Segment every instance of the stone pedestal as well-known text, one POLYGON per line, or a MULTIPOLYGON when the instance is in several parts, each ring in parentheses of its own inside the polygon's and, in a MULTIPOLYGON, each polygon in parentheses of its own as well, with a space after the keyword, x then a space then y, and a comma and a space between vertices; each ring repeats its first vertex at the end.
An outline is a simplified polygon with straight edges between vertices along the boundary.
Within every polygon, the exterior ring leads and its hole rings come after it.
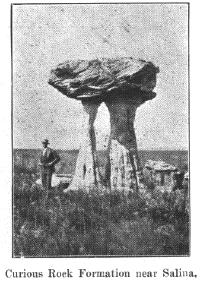
POLYGON ((84 101, 82 102, 83 106, 82 129, 81 143, 79 153, 77 160, 75 172, 73 179, 68 189, 69 190, 76 190, 80 188, 89 189, 94 188, 92 187, 97 187, 101 184, 100 175, 97 163, 96 148, 96 143, 94 127, 94 123, 99 105, 101 103, 96 103, 84 101))
POLYGON ((134 125, 135 113, 138 106, 147 101, 153 99, 157 95, 153 91, 156 85, 156 76, 160 69, 151 62, 131 57, 124 57, 122 58, 98 58, 91 60, 68 60, 58 65, 51 73, 48 83, 67 97, 82 101, 84 110, 81 146, 78 158, 74 177, 69 189, 75 190, 79 188, 84 188, 89 189, 93 186, 99 189, 101 182, 96 157, 96 143, 94 129, 93 125, 100 102, 105 102, 110 113, 111 135, 109 154, 109 159, 105 165, 106 172, 104 182, 106 187, 111 186, 111 189, 125 190, 138 189, 140 174, 140 165, 138 156, 134 125))
POLYGON ((135 115, 137 107, 142 103, 139 99, 132 99, 118 98, 111 101, 106 101, 107 106, 110 114, 111 134, 110 153, 110 181, 111 189, 124 190, 130 191, 130 189, 137 190, 139 183, 139 174, 141 170, 139 160, 135 133, 134 126, 135 115))

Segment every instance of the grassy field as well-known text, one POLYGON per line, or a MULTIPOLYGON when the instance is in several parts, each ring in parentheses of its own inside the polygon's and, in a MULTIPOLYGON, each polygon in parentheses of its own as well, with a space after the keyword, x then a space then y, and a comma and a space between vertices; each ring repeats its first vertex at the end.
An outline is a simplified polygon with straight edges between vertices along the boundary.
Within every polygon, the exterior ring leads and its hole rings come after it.
POLYGON ((86 255, 93 256, 113 255, 120 256, 158 256, 189 255, 189 199, 187 194, 183 189, 174 191, 170 193, 161 193, 156 187, 149 189, 148 184, 145 190, 139 193, 131 192, 127 196, 122 192, 112 192, 109 190, 102 195, 96 190, 91 190, 90 194, 83 191, 75 192, 63 193, 63 186, 53 190, 49 195, 47 202, 43 204, 43 191, 40 186, 35 184, 36 174, 27 172, 27 169, 14 169, 14 187, 13 236, 14 256, 19 257, 23 256, 28 257, 41 257, 82 256, 86 255))

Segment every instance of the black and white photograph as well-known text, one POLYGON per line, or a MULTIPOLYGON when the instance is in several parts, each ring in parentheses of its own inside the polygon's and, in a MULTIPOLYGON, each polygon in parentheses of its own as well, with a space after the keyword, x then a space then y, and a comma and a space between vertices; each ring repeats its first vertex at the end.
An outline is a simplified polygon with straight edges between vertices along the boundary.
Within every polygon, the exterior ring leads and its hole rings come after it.
MULTIPOLYGON (((189 257, 191 253, 190 147, 189 105, 190 101, 189 84, 189 2, 118 3, 65 3, 55 4, 47 3, 39 4, 21 3, 11 4, 12 116, 12 230, 12 258, 76 258, 127 257, 131 258, 144 257, 189 257)), ((182 277, 182 269, 177 269, 173 277, 182 277)), ((120 273, 116 268, 114 278, 120 273)))

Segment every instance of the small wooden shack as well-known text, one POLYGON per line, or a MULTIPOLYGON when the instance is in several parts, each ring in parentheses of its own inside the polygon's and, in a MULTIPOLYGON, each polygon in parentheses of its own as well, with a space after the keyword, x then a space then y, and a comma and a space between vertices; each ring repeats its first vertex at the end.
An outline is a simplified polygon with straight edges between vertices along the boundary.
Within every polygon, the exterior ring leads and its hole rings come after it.
POLYGON ((173 188, 175 184, 175 175, 178 171, 179 170, 175 167, 162 161, 156 161, 148 160, 145 165, 144 168, 144 176, 149 180, 154 183, 158 186, 167 186, 173 188))

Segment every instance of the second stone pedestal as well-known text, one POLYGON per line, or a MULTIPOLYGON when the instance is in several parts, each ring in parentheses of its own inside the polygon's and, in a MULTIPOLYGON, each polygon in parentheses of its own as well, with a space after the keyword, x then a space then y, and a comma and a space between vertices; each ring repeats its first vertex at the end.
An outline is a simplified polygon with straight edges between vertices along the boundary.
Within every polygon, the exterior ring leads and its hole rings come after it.
POLYGON ((139 180, 140 166, 137 147, 134 125, 135 115, 137 107, 142 103, 140 99, 117 98, 114 100, 106 101, 107 106, 110 114, 111 134, 110 147, 110 183, 111 189, 122 190, 129 191, 130 189, 134 190, 138 190, 139 180))

